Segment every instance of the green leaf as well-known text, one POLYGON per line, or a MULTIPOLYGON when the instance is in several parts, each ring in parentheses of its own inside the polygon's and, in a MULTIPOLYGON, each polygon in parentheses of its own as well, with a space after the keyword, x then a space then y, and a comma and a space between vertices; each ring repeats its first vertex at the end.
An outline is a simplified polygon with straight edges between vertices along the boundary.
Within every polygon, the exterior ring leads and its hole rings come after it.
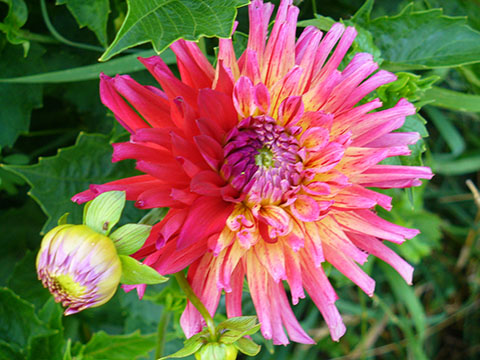
POLYGON ((408 4, 399 15, 390 17, 386 16, 378 18, 362 25, 371 32, 377 45, 380 49, 385 60, 384 67, 393 70, 423 69, 449 67, 480 62, 480 33, 472 29, 466 25, 467 19, 463 17, 451 17, 443 15, 442 9, 435 9, 423 11, 413 11, 413 4, 408 4))
POLYGON ((247 338, 240 338, 239 340, 234 343, 234 345, 239 351, 248 356, 255 356, 260 352, 261 348, 261 346, 257 344, 253 341, 247 338))
POLYGON ((366 0, 365 2, 353 16, 350 20, 351 22, 362 25, 363 26, 369 23, 370 21, 370 15, 372 11, 374 3, 374 0, 366 0))
POLYGON ((70 337, 67 341, 67 343, 65 351, 63 355, 63 360, 72 360, 71 349, 71 340, 70 337))
POLYGON ((204 341, 203 336, 207 334, 208 330, 204 330, 188 339, 184 343, 184 347, 178 351, 170 355, 161 358, 158 360, 163 360, 171 358, 183 358, 192 355, 198 351, 204 345, 204 341))
POLYGON ((226 344, 231 344, 235 342, 244 336, 251 335, 255 333, 259 330, 261 325, 257 323, 257 316, 242 316, 228 319, 220 323, 216 328, 217 332, 221 334, 219 341, 226 344))
POLYGON ((237 11, 236 8, 248 4, 247 0, 172 0, 168 1, 162 0, 127 0, 128 8, 127 16, 115 38, 99 60, 104 61, 126 49, 138 45, 151 42, 157 54, 161 52, 177 39, 183 38, 187 40, 194 41, 203 36, 216 36, 225 38, 230 36, 237 11))
MULTIPOLYGON (((89 65, 63 70, 18 77, 0 79, 0 83, 59 83, 83 81, 95 79, 98 79, 101 72, 105 73, 106 75, 113 76, 120 73, 132 73, 146 69, 137 58, 140 57, 148 57, 156 54, 152 49, 145 51, 141 51, 135 54, 124 56, 120 58, 103 63, 89 65)), ((167 50, 161 54, 162 59, 168 64, 172 64, 176 62, 175 56, 171 50, 167 50)))
POLYGON ((23 360, 25 359, 23 355, 21 353, 20 349, 16 349, 13 345, 0 339, 0 360, 23 360))
POLYGON ((23 0, 0 0, 2 2, 7 4, 9 8, 8 12, 6 16, 0 24, 0 31, 4 32, 8 41, 15 45, 22 45, 24 50, 24 56, 26 57, 28 53, 30 46, 29 41, 22 36, 20 28, 26 23, 28 16, 28 8, 23 0))
POLYGON ((122 272, 121 283, 129 285, 142 284, 157 284, 165 282, 169 280, 168 278, 161 275, 154 269, 147 265, 145 265, 133 258, 125 255, 119 255, 122 265, 122 272))
POLYGON ((140 249, 143 245, 150 234, 151 226, 147 225, 139 224, 126 224, 113 232, 110 236, 114 243, 117 250, 118 254, 123 255, 129 255, 134 253, 140 249))
POLYGON ((416 351, 423 354, 422 345, 425 338, 426 322, 426 316, 422 305, 416 294, 415 296, 414 288, 406 284, 405 282, 398 273, 385 263, 381 263, 381 265, 383 272, 386 276, 392 290, 396 298, 398 303, 405 305, 409 312, 413 323, 415 326, 417 333, 416 339, 418 348, 416 351))
POLYGON ((432 167, 433 172, 439 174, 450 176, 464 175, 465 174, 474 173, 480 170, 480 152, 477 151, 476 153, 453 160, 447 161, 443 161, 437 160, 433 162, 432 167))
POLYGON ((335 22, 332 18, 324 16, 318 14, 314 14, 315 18, 313 19, 304 20, 297 23, 297 26, 301 27, 314 26, 323 31, 328 31, 335 22))
POLYGON ((16 264, 10 277, 8 283, 9 288, 24 299, 32 303, 38 308, 42 306, 46 301, 52 297, 48 290, 44 288, 40 280, 38 279, 36 269, 36 253, 29 251, 27 251, 26 255, 16 264))
POLYGON ((95 33, 100 43, 105 47, 107 46, 107 22, 110 11, 109 0, 57 0, 57 5, 61 5, 65 4, 76 20, 80 27, 86 26, 95 33))
POLYGON ((81 133, 74 146, 59 150, 57 155, 46 158, 41 158, 38 164, 27 166, 3 166, 7 169, 21 176, 31 185, 30 196, 35 199, 49 219, 41 230, 44 233, 54 227, 57 219, 66 212, 70 212, 72 223, 81 223, 82 215, 82 208, 70 201, 71 197, 77 193, 87 189, 91 183, 103 183, 136 174, 132 170, 132 163, 128 161, 112 164, 111 159, 112 150, 110 145, 108 136, 97 134, 87 134, 81 133))
POLYGON ((457 129, 452 123, 449 117, 445 116, 441 110, 435 108, 430 106, 425 108, 426 113, 427 113, 430 120, 434 125, 443 139, 451 150, 451 154, 440 154, 436 153, 434 156, 436 158, 440 156, 456 157, 460 155, 464 152, 466 148, 466 144, 464 138, 457 129))
POLYGON ((18 347, 21 349, 27 349, 31 344, 33 338, 52 335, 56 332, 48 328, 37 316, 34 311, 34 306, 19 297, 8 288, 0 288, 0 339, 8 343, 13 347, 18 347))
POLYGON ((143 335, 138 331, 132 333, 127 335, 110 335, 102 331, 98 332, 94 333, 89 342, 83 347, 81 353, 82 355, 81 360, 131 360, 136 359, 141 356, 147 356, 149 351, 155 347, 157 334, 143 335))
POLYGON ((425 98, 425 93, 431 89, 433 84, 440 79, 435 75, 423 78, 419 75, 406 72, 397 72, 395 75, 397 76, 397 80, 379 87, 376 91, 383 104, 383 108, 392 108, 402 97, 415 104, 418 110, 423 104, 433 101, 425 98))
POLYGON ((124 209, 126 200, 126 194, 122 191, 110 191, 101 194, 85 206, 87 208, 84 219, 84 224, 85 224, 92 229, 97 232, 108 236, 112 228, 117 224, 121 217, 123 209, 124 209))
MULTIPOLYGON (((30 115, 33 109, 42 107, 42 89, 41 85, 12 84, 0 84, 0 147, 7 146, 12 146, 15 142, 19 135, 29 130, 30 120, 30 115)), ((0 53, 0 77, 13 76, 17 76, 28 71, 32 68, 40 66, 39 58, 42 52, 36 47, 32 46, 28 57, 24 59, 20 48, 10 45, 6 45, 0 53)))
POLYGON ((27 356, 27 360, 48 359, 60 359, 62 356, 62 350, 65 344, 65 340, 63 336, 63 324, 62 326, 63 311, 60 305, 55 302, 53 297, 51 297, 39 312, 39 316, 55 333, 48 335, 34 338, 33 340, 27 356))
POLYGON ((424 99, 432 101, 431 105, 432 105, 457 111, 476 112, 480 112, 480 95, 475 95, 467 94, 438 87, 433 87, 425 93, 424 99))

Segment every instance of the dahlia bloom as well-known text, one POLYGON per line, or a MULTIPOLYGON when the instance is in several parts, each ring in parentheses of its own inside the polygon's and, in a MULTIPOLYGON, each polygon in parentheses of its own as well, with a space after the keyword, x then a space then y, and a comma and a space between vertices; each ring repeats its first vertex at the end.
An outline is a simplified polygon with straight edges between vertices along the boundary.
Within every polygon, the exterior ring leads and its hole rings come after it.
MULTIPOLYGON (((212 315, 224 290, 228 317, 241 316, 242 283, 246 277, 263 336, 277 344, 287 344, 291 340, 302 343, 314 343, 296 319, 288 301, 283 281, 288 283, 293 305, 308 293, 324 317, 334 340, 338 340, 346 330, 335 304, 337 297, 321 265, 327 261, 371 296, 376 283, 357 265, 366 262, 370 253, 393 266, 407 282, 411 284, 413 268, 384 244, 383 240, 400 244, 419 232, 390 223, 375 215, 374 206, 391 209, 391 198, 368 188, 401 188, 420 185, 420 179, 432 178, 431 170, 425 167, 377 165, 388 157, 411 154, 407 146, 419 140, 419 133, 391 132, 401 127, 406 117, 415 113, 415 107, 403 98, 391 109, 377 111, 382 105, 379 99, 359 104, 360 100, 380 86, 396 79, 394 74, 380 70, 370 54, 358 52, 342 71, 339 66, 356 35, 356 29, 337 23, 325 34, 314 27, 306 27, 299 38, 295 38, 298 10, 290 0, 281 1, 270 35, 267 30, 274 5, 253 0, 249 7, 250 31, 247 49, 237 60, 231 39, 220 39, 216 68, 212 67, 195 43, 178 39, 171 47, 177 57, 181 80, 177 79, 159 56, 140 59, 163 88, 140 85, 128 76, 101 76, 100 91, 102 101, 131 134, 130 142, 114 144, 113 161, 137 159, 136 168, 146 174, 91 187, 72 199, 83 203, 106 191, 121 190, 141 209, 170 207, 167 216, 154 227, 145 244, 134 256, 163 274, 175 273, 189 266, 188 281, 212 315)), ((188 338, 201 330, 204 320, 189 302, 180 322, 188 338)), ((140 297, 146 288, 137 286, 140 297)))
POLYGON ((122 272, 122 267, 113 242, 107 237, 96 232, 87 226, 81 225, 64 224, 56 227, 47 233, 42 241, 36 262, 38 277, 46 288, 53 294, 56 302, 61 302, 66 309, 64 315, 71 315, 88 308, 101 306, 113 297, 119 284, 122 272))

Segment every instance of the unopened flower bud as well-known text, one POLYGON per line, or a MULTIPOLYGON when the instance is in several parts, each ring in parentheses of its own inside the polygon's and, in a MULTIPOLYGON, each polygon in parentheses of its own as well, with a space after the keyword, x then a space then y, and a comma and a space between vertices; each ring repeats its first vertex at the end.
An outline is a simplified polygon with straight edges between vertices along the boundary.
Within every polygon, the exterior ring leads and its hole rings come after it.
POLYGON ((232 344, 214 343, 207 343, 197 352, 195 354, 195 358, 198 360, 220 359, 223 360, 235 360, 237 357, 238 351, 236 347, 232 344))
POLYGON ((46 234, 42 241, 41 246, 36 262, 38 276, 42 283, 54 296, 56 302, 61 302, 66 309, 65 315, 73 314, 90 307, 97 307, 107 302, 115 293, 121 278, 122 270, 120 260, 112 240, 106 236, 96 232, 86 225, 59 225, 46 234))

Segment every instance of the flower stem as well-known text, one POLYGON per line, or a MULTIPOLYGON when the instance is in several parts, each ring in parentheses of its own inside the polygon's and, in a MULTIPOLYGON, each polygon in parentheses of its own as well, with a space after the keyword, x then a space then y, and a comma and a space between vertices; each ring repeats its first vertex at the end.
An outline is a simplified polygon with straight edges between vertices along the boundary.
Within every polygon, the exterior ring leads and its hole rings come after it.
POLYGON ((41 0, 40 3, 42 16, 45 24, 53 37, 60 42, 65 44, 71 46, 88 50, 96 51, 100 52, 104 52, 105 50, 104 48, 88 44, 80 43, 71 41, 65 38, 59 33, 57 31, 51 22, 48 14, 46 5, 45 0, 41 0))
POLYGON ((187 298, 201 314, 205 321, 212 341, 216 341, 216 334, 214 321, 208 311, 200 300, 195 294, 193 290, 184 275, 182 271, 181 271, 174 274, 175 277, 179 285, 187 297, 187 298))
POLYGON ((157 333, 157 345, 155 355, 155 359, 159 359, 163 355, 165 343, 165 337, 171 313, 165 309, 163 309, 161 317, 159 321, 157 333))

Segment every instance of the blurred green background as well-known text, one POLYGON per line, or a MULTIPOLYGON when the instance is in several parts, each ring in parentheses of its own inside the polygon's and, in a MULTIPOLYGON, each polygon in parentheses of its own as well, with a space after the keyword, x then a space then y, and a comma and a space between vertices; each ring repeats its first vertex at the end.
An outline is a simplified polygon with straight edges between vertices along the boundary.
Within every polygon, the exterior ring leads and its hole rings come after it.
MULTIPOLYGON (((130 73, 143 84, 154 84, 153 79, 134 58, 152 53, 150 43, 125 51, 120 56, 101 64, 96 61, 113 41, 127 14, 127 4, 120 0, 67 0, 47 1, 0 0, 0 240, 0 359, 154 359, 160 334, 166 325, 164 355, 181 349, 183 337, 178 320, 186 301, 174 281, 150 287, 141 302, 135 294, 119 290, 113 300, 104 306, 64 318, 61 309, 37 280, 34 265, 42 234, 53 226, 64 212, 70 211, 72 221, 80 221, 81 207, 71 204, 69 198, 92 183, 99 183, 134 174, 132 162, 111 164, 111 143, 126 138, 126 134, 98 99, 98 73, 130 73)), ((311 301, 305 299, 293 309, 304 327, 318 343, 312 346, 294 344, 284 347, 274 347, 257 334, 253 338, 263 346, 258 359, 480 359, 479 265, 480 199, 475 187, 480 184, 480 0, 456 0, 376 1, 370 15, 362 0, 324 0, 319 1, 295 1, 301 10, 300 19, 328 30, 333 18, 355 26, 360 33, 349 55, 359 51, 372 52, 383 68, 397 73, 399 81, 378 90, 376 95, 390 107, 401 96, 406 97, 420 109, 419 115, 408 118, 403 130, 420 131, 425 141, 414 147, 412 158, 392 160, 398 163, 419 165, 422 161, 436 173, 435 178, 418 189, 389 191, 394 198, 394 209, 381 215, 398 224, 420 229, 422 234, 400 246, 391 246, 415 266, 414 285, 410 287, 389 267, 373 258, 364 267, 377 282, 376 294, 370 299, 334 269, 329 274, 340 298, 337 303, 349 330, 337 344, 331 340, 323 320, 311 301)), ((235 6, 247 2, 211 0, 229 25, 233 21, 235 6)), ((144 213, 130 204, 123 222, 137 222, 144 213)), ((239 32, 248 30, 248 14, 245 6, 238 9, 239 32)), ((208 37, 199 43, 213 57, 217 40, 208 37)), ((255 314, 248 294, 244 293, 244 314, 255 314)), ((174 70, 175 59, 169 51, 161 54, 174 70)), ((240 51, 246 39, 239 33, 235 38, 235 46, 240 51)), ((157 49, 163 49, 170 39, 154 39, 157 49)), ((216 320, 222 320, 225 312, 221 303, 216 320)))

